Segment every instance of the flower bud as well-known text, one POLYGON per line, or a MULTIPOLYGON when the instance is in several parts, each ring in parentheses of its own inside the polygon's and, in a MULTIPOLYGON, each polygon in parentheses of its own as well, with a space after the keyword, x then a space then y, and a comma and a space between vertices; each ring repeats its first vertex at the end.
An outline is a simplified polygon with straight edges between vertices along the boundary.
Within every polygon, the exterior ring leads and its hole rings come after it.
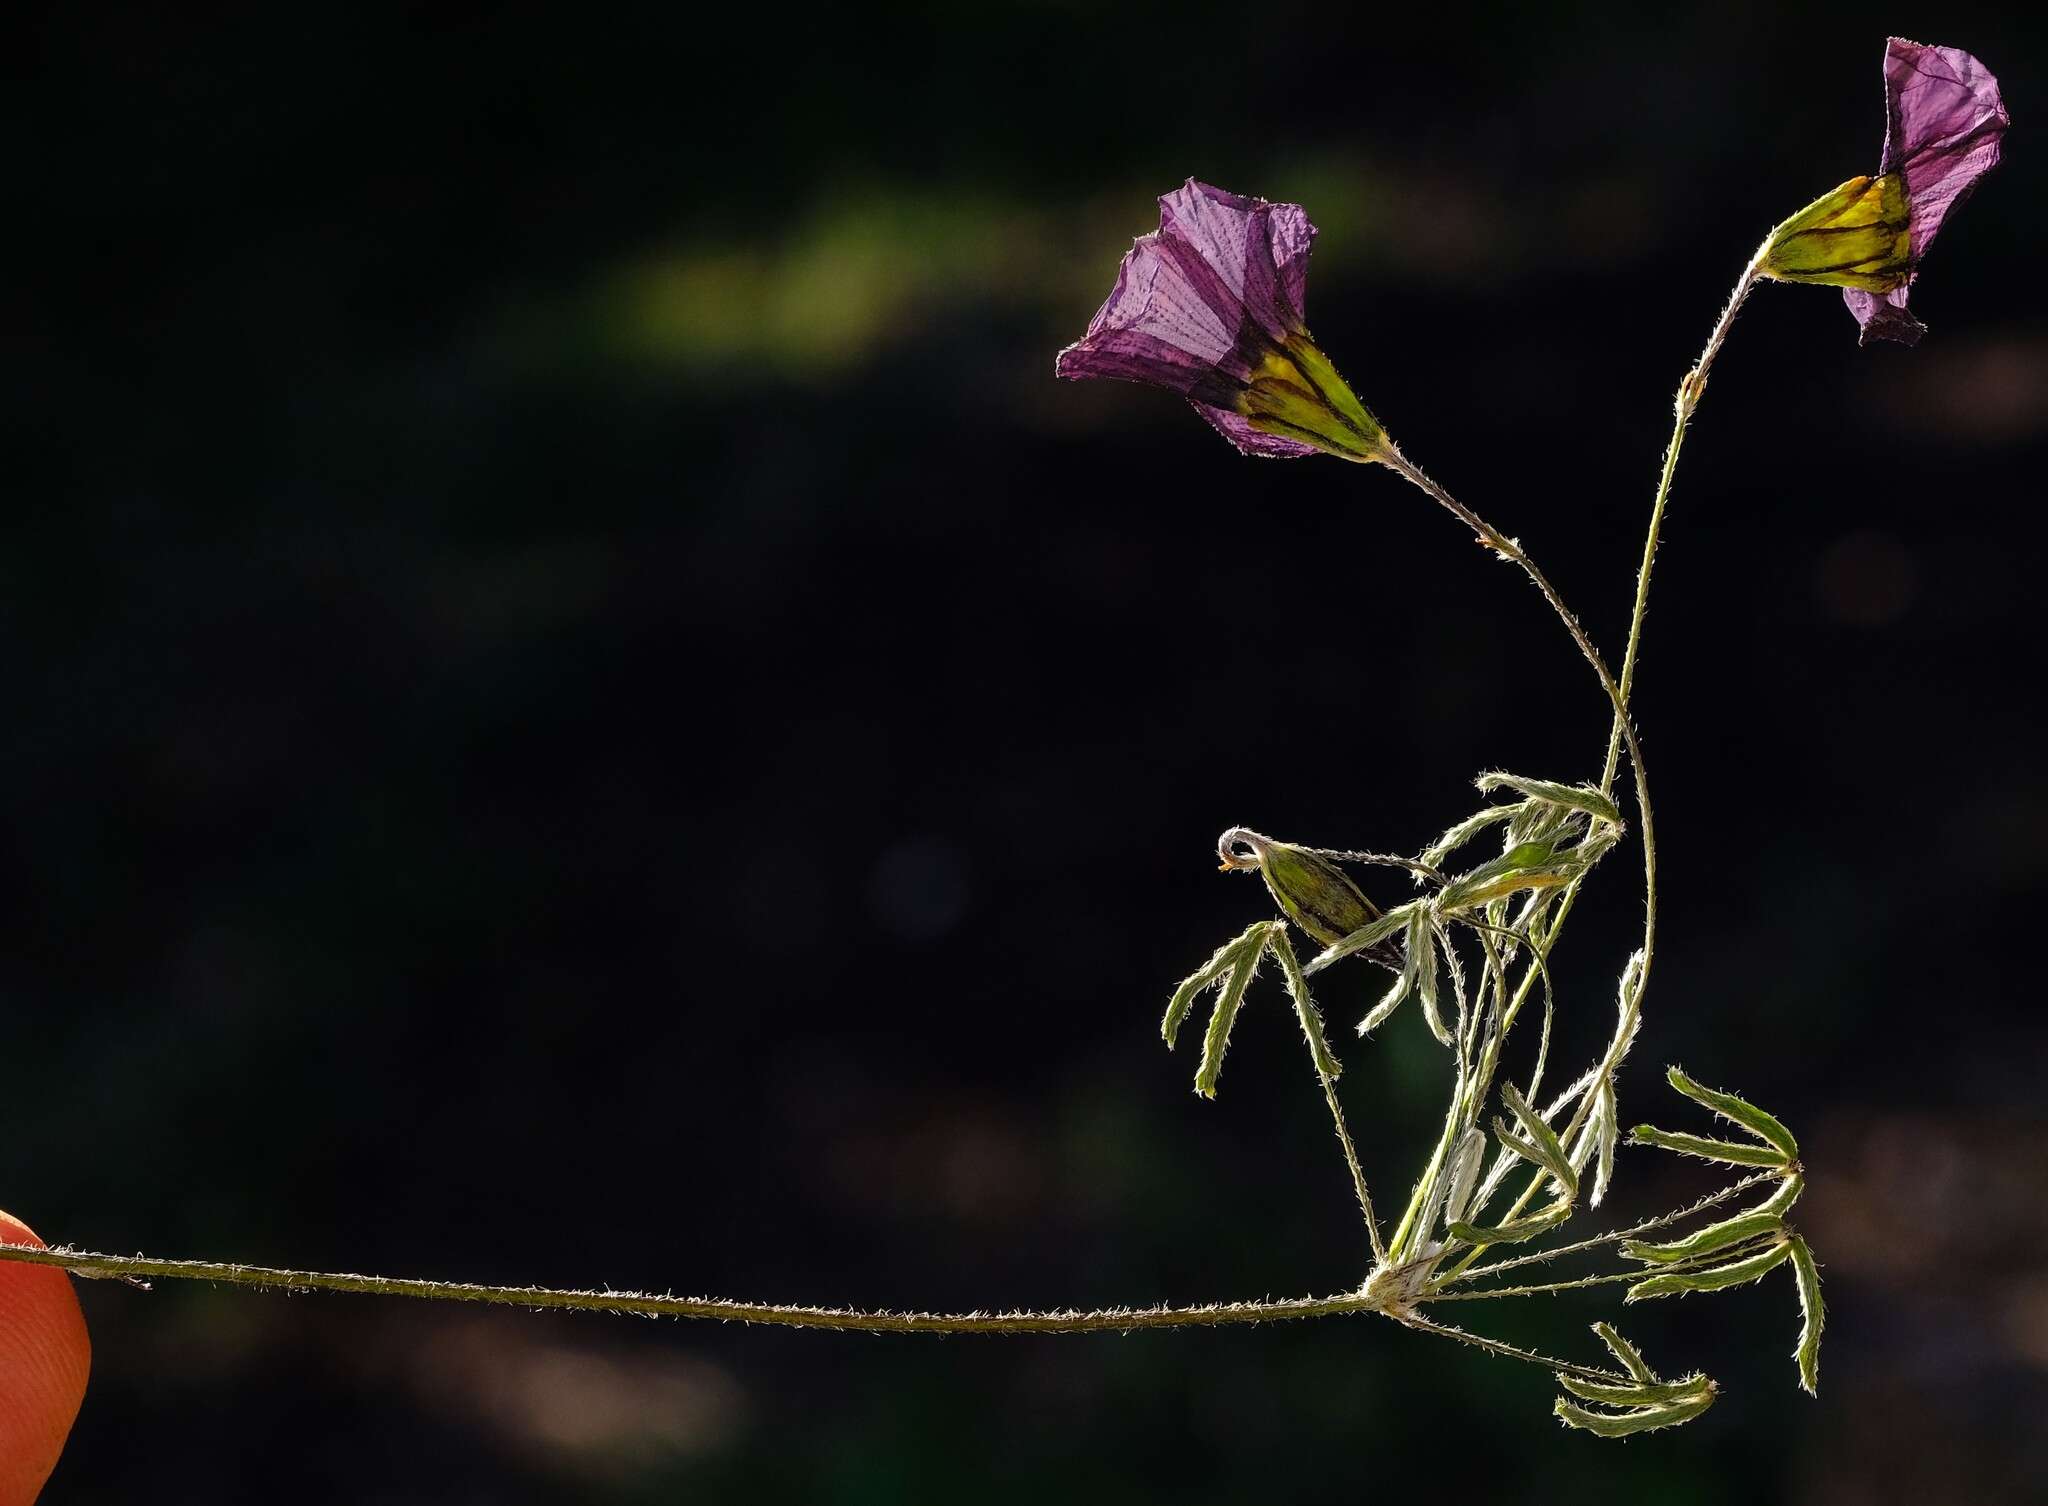
POLYGON ((1337 866, 1311 850, 1277 841, 1243 828, 1231 828, 1219 840, 1219 854, 1224 870, 1259 870, 1278 907, 1307 934, 1328 947, 1379 918, 1380 913, 1337 866))

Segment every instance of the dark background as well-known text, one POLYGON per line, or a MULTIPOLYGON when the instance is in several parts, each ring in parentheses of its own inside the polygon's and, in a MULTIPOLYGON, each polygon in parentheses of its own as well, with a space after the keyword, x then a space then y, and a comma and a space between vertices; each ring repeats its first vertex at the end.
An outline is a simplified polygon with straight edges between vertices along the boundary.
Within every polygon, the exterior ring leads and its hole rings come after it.
MULTIPOLYGON (((1863 349, 1834 289, 1765 287, 1725 350, 1679 479, 1637 700, 1662 817, 1666 938, 1623 1113, 1691 1124, 1657 1078, 1669 1060, 1772 1105, 1804 1134, 1832 1314, 1818 1402, 1794 1392, 1790 1280, 1627 1316, 1655 1364, 1716 1374, 1724 1399, 1702 1423, 1619 1446, 1560 1431, 1544 1374, 1364 1320, 1124 1338, 887 1340, 216 1291, 84 1286, 97 1370, 49 1502, 1316 1501, 1476 1490, 1490 1500, 2022 1502, 2048 1491, 2048 1145, 2035 919, 2048 871, 2039 487, 2048 429, 2042 19, 2012 7, 1236 7, 1157 3, 685 13, 292 10, 228 29, 177 7, 71 8, 9 50, 8 494, 0 559, 5 829, 0 1200, 54 1242, 298 1266, 906 1307, 1180 1302, 1342 1290, 1361 1276, 1361 1236, 1297 1035, 1270 981, 1249 1007, 1214 1105, 1156 1038, 1166 992, 1266 901, 1213 867, 1219 829, 1412 850, 1473 806, 1477 770, 1594 775, 1607 721, 1594 685, 1528 586, 1384 470, 1243 460, 1165 394, 1051 379, 1162 193, 1188 176, 1307 205, 1322 229, 1308 299, 1317 336, 1410 454, 1533 550, 1616 660, 1671 393, 1761 231, 1878 156, 1885 32, 1974 49, 2005 81, 2011 159, 1948 228, 1915 294, 1924 345, 1863 349)), ((1351 1066, 1345 1089, 1382 1204, 1397 1207, 1440 1112, 1442 1060, 1410 1012, 1364 1047, 1347 1030, 1379 985, 1364 969, 1320 989, 1351 1066)), ((1567 1062, 1602 1041, 1641 904, 1633 849, 1607 863, 1558 954, 1567 1062)), ((1589 1358, 1598 1294, 1455 1312, 1490 1332, 1589 1358)), ((1710 1185, 1664 1156, 1624 1153, 1617 1210, 1644 1214, 1710 1185)))

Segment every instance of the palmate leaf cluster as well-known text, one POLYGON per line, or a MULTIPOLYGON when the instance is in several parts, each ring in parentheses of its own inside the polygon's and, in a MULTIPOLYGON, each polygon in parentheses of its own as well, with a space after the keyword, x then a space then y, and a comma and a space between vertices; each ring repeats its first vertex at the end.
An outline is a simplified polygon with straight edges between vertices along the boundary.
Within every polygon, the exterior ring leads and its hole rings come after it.
MULTIPOLYGON (((1172 996, 1161 1029, 1170 1049, 1202 996, 1215 994, 1194 1079, 1198 1093, 1215 1098, 1228 1045, 1261 964, 1277 961, 1313 1063, 1328 1092, 1341 1072, 1308 978, 1346 960, 1371 961, 1393 978, 1357 1024, 1361 1035, 1380 1027, 1411 997, 1430 1035, 1451 1054, 1454 1092, 1443 1135, 1390 1242, 1372 1228, 1378 1261, 1361 1289, 1391 1316, 1410 1318, 1435 1301, 1493 1295, 1465 1285, 1499 1268, 1552 1258, 1547 1250, 1479 1265, 1488 1250, 1538 1246, 1585 1202, 1598 1206, 1611 1182, 1620 1130, 1614 1078, 1639 1029, 1643 956, 1632 957, 1619 982, 1614 1033, 1594 1064, 1546 1104, 1538 1103, 1556 1005, 1545 955, 1552 930, 1577 885, 1621 838, 1624 823, 1609 796, 1593 788, 1491 772, 1477 781, 1482 792, 1509 796, 1485 805, 1413 858, 1302 847, 1235 827, 1221 841, 1225 868, 1259 871, 1285 919, 1258 921, 1218 949, 1172 996), (1540 984, 1543 1026, 1526 1088, 1504 1076, 1501 1053, 1525 1001, 1540 984), (1421 888, 1414 898, 1380 911, 1343 870, 1346 862, 1405 869, 1421 888), (1485 1211, 1518 1167, 1528 1175, 1523 1191, 1501 1212, 1485 1211), (1298 962, 1288 937, 1290 921, 1323 945, 1306 963, 1298 962), (1498 854, 1462 867, 1454 861, 1490 833, 1498 838, 1498 854), (1475 970, 1460 957, 1461 943, 1479 954, 1475 970)), ((1568 1247, 1563 1253, 1610 1243, 1642 1270, 1537 1289, 1626 1281, 1628 1302, 1743 1286, 1788 1263, 1794 1269, 1805 1322, 1795 1355, 1803 1388, 1815 1389, 1823 1309, 1812 1251, 1785 1220, 1805 1186, 1796 1140, 1778 1120, 1735 1095, 1708 1089, 1673 1067, 1671 1086, 1743 1132, 1732 1140, 1636 1125, 1628 1141, 1722 1164, 1750 1175, 1706 1204, 1767 1182, 1754 1206, 1661 1243, 1626 1236, 1677 1220, 1680 1213, 1568 1247)), ((1676 1426, 1706 1412, 1717 1391, 1704 1375, 1662 1381, 1610 1326, 1595 1329, 1622 1373, 1611 1375, 1555 1361, 1566 1392, 1553 1409, 1563 1423, 1607 1438, 1676 1426)), ((1352 1146, 1333 1093, 1330 1101, 1348 1157, 1352 1146)))

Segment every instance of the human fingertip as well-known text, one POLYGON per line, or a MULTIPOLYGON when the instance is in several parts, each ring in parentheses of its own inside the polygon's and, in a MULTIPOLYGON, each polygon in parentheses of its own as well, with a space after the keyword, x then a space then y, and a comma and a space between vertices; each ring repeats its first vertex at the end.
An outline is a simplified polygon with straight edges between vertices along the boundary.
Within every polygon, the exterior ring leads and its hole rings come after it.
MULTIPOLYGON (((61 1269, 0 1261, 0 1506, 31 1506, 57 1462, 82 1403, 90 1368, 90 1340, 70 1276, 61 1269)), ((26 1224, 0 1209, 0 1242, 41 1246, 43 1242, 26 1224)))

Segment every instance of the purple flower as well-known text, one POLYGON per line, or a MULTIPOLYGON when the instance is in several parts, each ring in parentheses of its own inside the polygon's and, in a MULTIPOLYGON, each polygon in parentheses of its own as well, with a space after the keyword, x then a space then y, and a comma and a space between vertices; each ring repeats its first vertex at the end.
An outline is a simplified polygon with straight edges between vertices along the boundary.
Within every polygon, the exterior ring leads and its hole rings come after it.
POLYGON ((2001 137, 2010 124, 1995 77, 1972 55, 1959 49, 1924 45, 1894 37, 1888 40, 1884 68, 1888 125, 1879 174, 1901 176, 1909 218, 1911 268, 1897 286, 1881 294, 1863 288, 1845 287, 1844 298, 1862 328, 1862 344, 1878 338, 1916 344, 1925 327, 1906 310, 1909 289, 1918 266, 1951 211, 1967 197, 1980 177, 1999 162, 2001 137))
POLYGON ((1063 379, 1111 378, 1153 384, 1182 395, 1231 442, 1246 454, 1290 458, 1322 451, 1358 461, 1374 460, 1391 449, 1383 432, 1306 333, 1302 310, 1308 256, 1316 231, 1301 206, 1241 197, 1191 179, 1182 188, 1160 198, 1160 229, 1137 239, 1122 263, 1116 284, 1081 340, 1059 352, 1056 370, 1063 379))

